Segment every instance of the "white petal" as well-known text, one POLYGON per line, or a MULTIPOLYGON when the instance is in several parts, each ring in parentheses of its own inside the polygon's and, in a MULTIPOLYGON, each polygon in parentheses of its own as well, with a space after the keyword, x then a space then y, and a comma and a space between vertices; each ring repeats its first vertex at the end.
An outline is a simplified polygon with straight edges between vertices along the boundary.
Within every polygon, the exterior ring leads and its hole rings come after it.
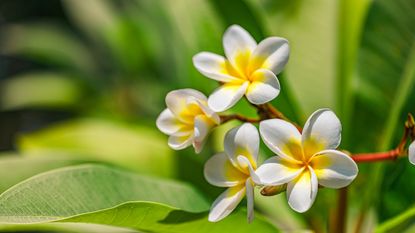
POLYGON ((181 122, 177 120, 177 119, 169 109, 165 109, 159 116, 157 119, 156 124, 159 130, 168 135, 172 134, 176 132, 181 128, 182 124, 181 122))
POLYGON ((178 89, 180 90, 175 90, 168 93, 166 97, 166 104, 168 108, 175 116, 180 116, 180 113, 184 111, 189 101, 189 99, 194 99, 204 102, 202 101, 206 102, 207 100, 206 96, 202 93, 196 90, 192 89, 178 89))
POLYGON ((238 25, 231 25, 225 32, 223 38, 223 45, 225 53, 227 58, 234 67, 238 67, 237 63, 237 58, 238 54, 243 53, 247 53, 249 54, 253 52, 257 45, 256 41, 252 37, 247 31, 238 25))
POLYGON ((222 82, 229 82, 234 81, 239 79, 230 75, 229 74, 226 69, 226 62, 227 62, 225 58, 216 54, 208 52, 202 52, 197 54, 193 57, 193 63, 197 70, 204 75, 212 79, 222 82))
POLYGON ((181 136, 171 135, 168 140, 168 144, 172 149, 176 150, 180 150, 185 148, 191 145, 193 141, 193 139, 192 135, 187 135, 181 136))
POLYGON ((246 190, 245 185, 229 188, 218 197, 214 202, 210 210, 209 216, 208 218, 210 222, 216 222, 221 220, 229 215, 237 206, 245 195, 245 189, 246 190))
POLYGON ((311 207, 315 200, 317 194, 318 188, 318 183, 317 178, 313 170, 310 168, 304 171, 303 173, 294 180, 288 183, 287 188, 287 196, 288 202, 291 208, 296 211, 302 213, 307 211, 311 207))
POLYGON ((409 152, 408 154, 409 160, 414 166, 415 164, 415 140, 414 143, 413 141, 409 147, 409 152))
POLYGON ((262 68, 271 70, 273 73, 278 74, 281 72, 288 61, 290 51, 288 42, 286 39, 278 37, 269 37, 260 42, 254 51, 252 55, 250 63, 251 69, 257 69, 262 68))
POLYGON ((246 96, 251 103, 256 104, 263 104, 268 102, 272 100, 278 96, 280 92, 280 85, 278 80, 274 73, 268 70, 263 69, 259 69, 254 72, 251 77, 253 81, 249 85, 246 96))
POLYGON ((240 167, 247 168, 248 168, 249 174, 252 180, 256 183, 260 183, 259 177, 257 175, 253 166, 248 158, 244 156, 240 155, 237 158, 238 163, 240 167))
POLYGON ((206 138, 209 133, 212 126, 207 117, 203 115, 199 115, 195 117, 194 122, 194 140, 193 145, 195 149, 196 153, 199 153, 202 149, 206 138))
POLYGON ((238 156, 242 155, 249 159, 250 163, 253 167, 256 167, 256 163, 259 150, 259 135, 257 130, 255 126, 249 123, 244 123, 243 125, 234 128, 229 131, 225 136, 224 145, 225 151, 228 156, 230 161, 234 164, 235 168, 239 166, 239 163, 237 159, 238 156))
POLYGON ((247 217, 248 223, 251 223, 254 218, 254 188, 249 178, 246 181, 246 189, 247 207, 247 217))
POLYGON ((314 142, 311 144, 321 144, 322 148, 318 149, 336 149, 339 145, 341 141, 341 131, 342 129, 340 120, 337 117, 334 112, 329 109, 319 109, 312 114, 308 119, 303 129, 302 136, 302 140, 304 148, 307 142, 314 142))
POLYGON ((218 114, 208 107, 207 102, 204 102, 198 101, 199 106, 202 110, 204 114, 210 118, 215 124, 220 124, 220 118, 218 114))
POLYGON ((230 108, 236 104, 241 98, 245 93, 247 89, 249 83, 247 82, 242 83, 244 84, 235 84, 231 83, 229 84, 225 84, 216 89, 209 97, 208 101, 208 105, 213 111, 218 112, 222 112, 230 108))
POLYGON ((221 152, 213 156, 205 163, 204 170, 204 175, 206 180, 211 184, 215 186, 222 187, 232 187, 244 183, 247 177, 248 176, 244 174, 232 165, 225 153, 221 152))
POLYGON ((298 176, 304 170, 304 166, 297 164, 292 163, 289 161, 281 158, 277 156, 274 156, 267 160, 255 171, 257 176, 259 177, 260 183, 257 185, 270 185, 274 186, 279 185, 290 182, 298 176))
POLYGON ((295 126, 290 123, 283 120, 277 119, 270 119, 270 120, 261 121, 259 129, 261 136, 265 144, 275 153, 283 158, 294 162, 297 161, 302 161, 301 134, 295 126))
POLYGON ((317 176, 319 184, 326 187, 333 188, 340 188, 344 187, 348 185, 354 180, 358 173, 358 168, 356 164, 351 157, 339 151, 333 150, 327 150, 323 151, 312 157, 310 164, 317 176))

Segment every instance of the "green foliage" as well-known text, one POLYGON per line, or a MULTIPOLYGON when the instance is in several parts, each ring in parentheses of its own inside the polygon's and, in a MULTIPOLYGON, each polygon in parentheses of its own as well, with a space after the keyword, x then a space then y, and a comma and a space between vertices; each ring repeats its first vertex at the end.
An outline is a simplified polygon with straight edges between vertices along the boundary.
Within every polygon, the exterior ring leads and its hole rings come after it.
POLYGON ((160 176, 169 177, 175 176, 176 172, 175 167, 175 158, 172 150, 168 147, 164 136, 163 136, 153 128, 142 126, 112 122, 107 120, 89 119, 81 119, 55 125, 46 129, 32 133, 22 135, 18 140, 19 149, 24 153, 34 156, 46 154, 55 154, 55 156, 65 155, 75 158, 107 162, 136 171, 143 173, 160 176))
POLYGON ((227 229, 237 230, 239 232, 251 232, 255 229, 264 232, 272 232, 276 231, 271 225, 261 220, 261 216, 254 224, 245 223, 246 213, 242 212, 236 213, 226 220, 217 224, 208 222, 206 210, 210 209, 209 205, 197 191, 188 185, 174 181, 163 180, 152 177, 142 176, 99 165, 81 165, 58 169, 41 174, 20 183, 0 195, 0 223, 17 224, 63 222, 74 222, 103 224, 154 232, 207 232, 222 232, 227 229))

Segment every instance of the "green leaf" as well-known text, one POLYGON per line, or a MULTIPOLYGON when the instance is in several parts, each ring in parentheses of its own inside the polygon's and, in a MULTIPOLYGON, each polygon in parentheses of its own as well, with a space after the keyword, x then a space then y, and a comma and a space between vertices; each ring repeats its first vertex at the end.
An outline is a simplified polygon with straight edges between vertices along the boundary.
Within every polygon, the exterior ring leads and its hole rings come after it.
POLYGON ((62 67, 72 69, 83 72, 90 72, 95 69, 95 65, 93 57, 85 44, 69 32, 64 30, 62 26, 46 23, 31 23, 33 24, 18 25, 4 28, 2 44, 1 45, 1 52, 23 55, 42 63, 57 65, 58 67, 62 67))
POLYGON ((0 108, 3 110, 12 110, 30 107, 67 108, 73 108, 79 106, 82 95, 82 89, 76 79, 70 76, 64 74, 40 72, 28 73, 10 78, 2 82, 0 88, 0 108))
POLYGON ((43 232, 47 233, 56 232, 63 233, 61 232, 70 233, 86 233, 84 232, 93 233, 115 233, 113 232, 122 233, 134 233, 141 232, 136 230, 124 228, 105 225, 98 224, 80 223, 46 223, 44 224, 8 224, 0 225, 0 232, 4 232, 8 233, 13 232, 21 232, 25 233, 30 232, 43 232))
POLYGON ((72 156, 76 158, 108 162, 136 171, 143 173, 167 177, 175 176, 176 172, 175 167, 175 158, 173 152, 167 145, 167 137, 158 132, 155 128, 111 122, 107 120, 87 119, 81 119, 61 123, 33 133, 25 134, 18 138, 18 148, 24 153, 31 155, 39 155, 55 153, 56 156, 63 155, 72 156))
POLYGON ((61 156, 51 155, 46 156, 26 157, 25 155, 15 154, 8 154, 2 153, 0 156, 0 194, 12 186, 34 175, 53 169, 71 165, 79 164, 85 161, 78 160, 74 158, 61 156), (9 168, 13 168, 12 170, 9 168))
MULTIPOLYGON (((273 35, 287 38, 290 43, 290 59, 284 71, 286 81, 292 89, 293 94, 298 99, 301 109, 305 110, 305 115, 299 116, 304 120, 312 112, 319 108, 326 107, 334 108, 336 103, 336 95, 335 90, 337 69, 336 71, 337 59, 337 30, 338 6, 337 1, 316 0, 311 4, 305 1, 290 1, 290 7, 286 7, 279 8, 274 11, 266 4, 256 1, 257 7, 263 17, 265 22, 265 26, 273 35)), ((281 88, 283 94, 287 90, 283 84, 281 88)), ((285 3, 288 1, 279 1, 285 3)))
POLYGON ((375 231, 377 233, 400 232, 401 232, 409 226, 413 224, 415 221, 415 207, 412 207, 395 217, 386 221, 377 227, 375 231))
POLYGON ((251 224, 246 223, 246 213, 242 211, 233 214, 220 223, 211 223, 207 221, 207 211, 210 205, 205 200, 196 190, 189 186, 179 182, 163 180, 134 174, 98 165, 81 165, 58 169, 35 176, 17 185, 0 195, 0 222, 11 224, 46 223, 53 222, 78 222, 104 224, 113 226, 126 227, 139 230, 155 232, 225 232, 233 231, 244 232, 258 231, 263 232, 276 232, 276 230, 260 216, 251 224))

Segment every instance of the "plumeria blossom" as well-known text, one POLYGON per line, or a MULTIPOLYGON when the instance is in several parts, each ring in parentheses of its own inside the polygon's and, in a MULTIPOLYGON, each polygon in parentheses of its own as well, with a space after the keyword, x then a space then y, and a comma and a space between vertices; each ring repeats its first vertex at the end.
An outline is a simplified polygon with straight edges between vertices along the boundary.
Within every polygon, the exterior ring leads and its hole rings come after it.
POLYGON ((158 128, 164 133, 170 136, 168 141, 168 145, 175 150, 180 150, 192 145, 197 153, 198 153, 202 150, 205 139, 212 128, 220 123, 220 119, 218 115, 207 106, 207 97, 200 92, 192 89, 181 89, 172 91, 166 95, 166 102, 167 108, 159 116, 156 123, 158 128))
POLYGON ((415 164, 415 141, 414 141, 410 144, 408 154, 409 160, 414 166, 415 164))
POLYGON ((208 103, 209 107, 218 113, 226 110, 235 105, 239 99, 245 95, 250 102, 254 104, 263 104, 277 97, 280 91, 280 85, 276 75, 280 73, 288 61, 289 53, 289 45, 286 39, 278 37, 269 37, 265 39, 258 44, 256 42, 248 32, 238 25, 232 25, 225 32, 223 38, 223 45, 226 58, 216 54, 208 52, 203 52, 196 54, 193 58, 194 65, 198 71, 209 78, 223 83, 223 85, 217 89, 209 96, 208 103))
POLYGON ((254 199, 254 181, 258 180, 255 174, 255 170, 257 166, 257 160, 259 148, 259 135, 257 129, 252 124, 246 123, 238 127, 234 128, 227 133, 225 137, 224 144, 225 151, 212 156, 206 163, 204 169, 204 174, 206 179, 210 184, 221 187, 229 188, 217 198, 212 205, 209 215, 209 221, 214 222, 219 221, 229 215, 237 206, 246 195, 247 199, 248 215, 248 221, 252 221, 253 217, 254 199))
POLYGON ((260 133, 265 143, 277 156, 271 157, 255 171, 263 185, 279 185, 287 183, 287 190, 286 194, 290 207, 298 212, 305 212, 311 207, 316 197, 319 185, 330 188, 341 188, 350 184, 358 174, 358 168, 355 162, 346 154, 335 149, 339 146, 341 139, 341 123, 334 113, 328 109, 319 109, 310 116, 305 125, 301 134, 295 126, 288 122, 278 119, 265 120, 260 123, 260 133))

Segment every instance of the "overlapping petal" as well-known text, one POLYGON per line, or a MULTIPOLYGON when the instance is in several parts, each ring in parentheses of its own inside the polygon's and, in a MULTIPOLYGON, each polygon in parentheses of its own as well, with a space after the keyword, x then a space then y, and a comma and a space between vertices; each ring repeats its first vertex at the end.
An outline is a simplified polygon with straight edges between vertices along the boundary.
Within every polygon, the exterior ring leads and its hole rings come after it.
POLYGON ((207 181, 211 184, 220 187, 231 187, 239 185, 244 184, 247 177, 247 175, 243 173, 239 170, 233 166, 233 165, 229 160, 225 153, 221 152, 213 156, 205 163, 204 170, 204 175, 207 181))
POLYGON ((270 119, 270 120, 261 121, 259 130, 262 138, 265 144, 275 153, 283 158, 295 163, 303 160, 302 159, 301 134, 295 126, 290 123, 283 120, 277 119, 270 119))
POLYGON ((246 180, 246 186, 245 184, 246 190, 247 208, 247 217, 248 223, 252 222, 252 221, 254 218, 254 187, 251 181, 250 179, 246 180))
POLYGON ((216 222, 221 220, 229 215, 237 206, 245 195, 246 191, 246 188, 244 183, 243 185, 241 185, 229 188, 218 197, 214 202, 211 207, 209 215, 208 220, 212 222, 216 222))
POLYGON ((290 182, 303 172, 304 168, 301 164, 292 163, 278 156, 274 156, 267 160, 260 166, 256 170, 256 174, 259 178, 259 183, 257 184, 264 185, 269 185, 274 186, 279 185, 290 182))
POLYGON ((159 116, 156 121, 156 124, 159 130, 166 134, 172 134, 178 131, 182 126, 181 122, 177 120, 177 119, 169 109, 165 109, 159 116))
POLYGON ((319 109, 312 114, 308 119, 303 129, 302 136, 302 141, 305 153, 310 156, 322 150, 329 149, 336 149, 339 145, 341 141, 341 131, 342 129, 340 121, 337 117, 334 112, 329 109, 319 109))
POLYGON ((191 135, 183 135, 181 136, 171 135, 168 140, 168 144, 172 149, 176 150, 180 150, 192 145, 193 140, 193 136, 191 135))
POLYGON ((289 58, 289 53, 290 51, 288 42, 286 39, 278 37, 269 37, 260 42, 253 52, 250 62, 249 66, 250 70, 253 70, 261 68, 267 69, 271 70, 274 74, 279 74, 287 63, 289 58))
POLYGON ((218 112, 222 112, 230 108, 236 104, 244 95, 247 89, 249 84, 248 82, 245 82, 241 84, 237 83, 233 83, 225 84, 216 89, 209 97, 208 101, 208 105, 213 111, 218 112))
POLYGON ((219 55, 213 53, 207 52, 203 52, 196 54, 193 58, 193 63, 196 69, 201 73, 207 77, 221 82, 225 82, 225 83, 234 81, 238 80, 238 78, 230 75, 226 67, 226 62, 227 62, 225 58, 219 55))
POLYGON ((259 135, 256 127, 249 123, 244 123, 244 124, 231 130, 225 135, 224 146, 226 154, 229 156, 229 160, 233 163, 235 167, 239 167, 239 163, 236 158, 241 155, 245 156, 249 160, 251 165, 256 168, 257 157, 259 150, 259 135))
POLYGON ((346 154, 336 150, 326 150, 320 152, 316 155, 312 157, 310 164, 314 170, 318 178, 318 181, 320 185, 331 188, 341 188, 347 186, 354 180, 358 173, 358 168, 355 162, 346 154))
POLYGON ((302 174, 292 181, 288 183, 287 188, 287 196, 288 202, 291 208, 298 212, 302 213, 306 211, 311 207, 315 200, 317 194, 318 188, 318 182, 317 177, 313 170, 310 168, 303 171, 302 174))
POLYGON ((411 143, 409 147, 408 154, 409 160, 414 166, 415 164, 415 141, 411 143))
POLYGON ((253 73, 251 77, 252 81, 249 86, 247 90, 246 95, 249 101, 254 104, 263 104, 272 100, 278 96, 280 92, 280 85, 278 80, 274 73, 268 70, 264 69, 258 69, 253 73))

